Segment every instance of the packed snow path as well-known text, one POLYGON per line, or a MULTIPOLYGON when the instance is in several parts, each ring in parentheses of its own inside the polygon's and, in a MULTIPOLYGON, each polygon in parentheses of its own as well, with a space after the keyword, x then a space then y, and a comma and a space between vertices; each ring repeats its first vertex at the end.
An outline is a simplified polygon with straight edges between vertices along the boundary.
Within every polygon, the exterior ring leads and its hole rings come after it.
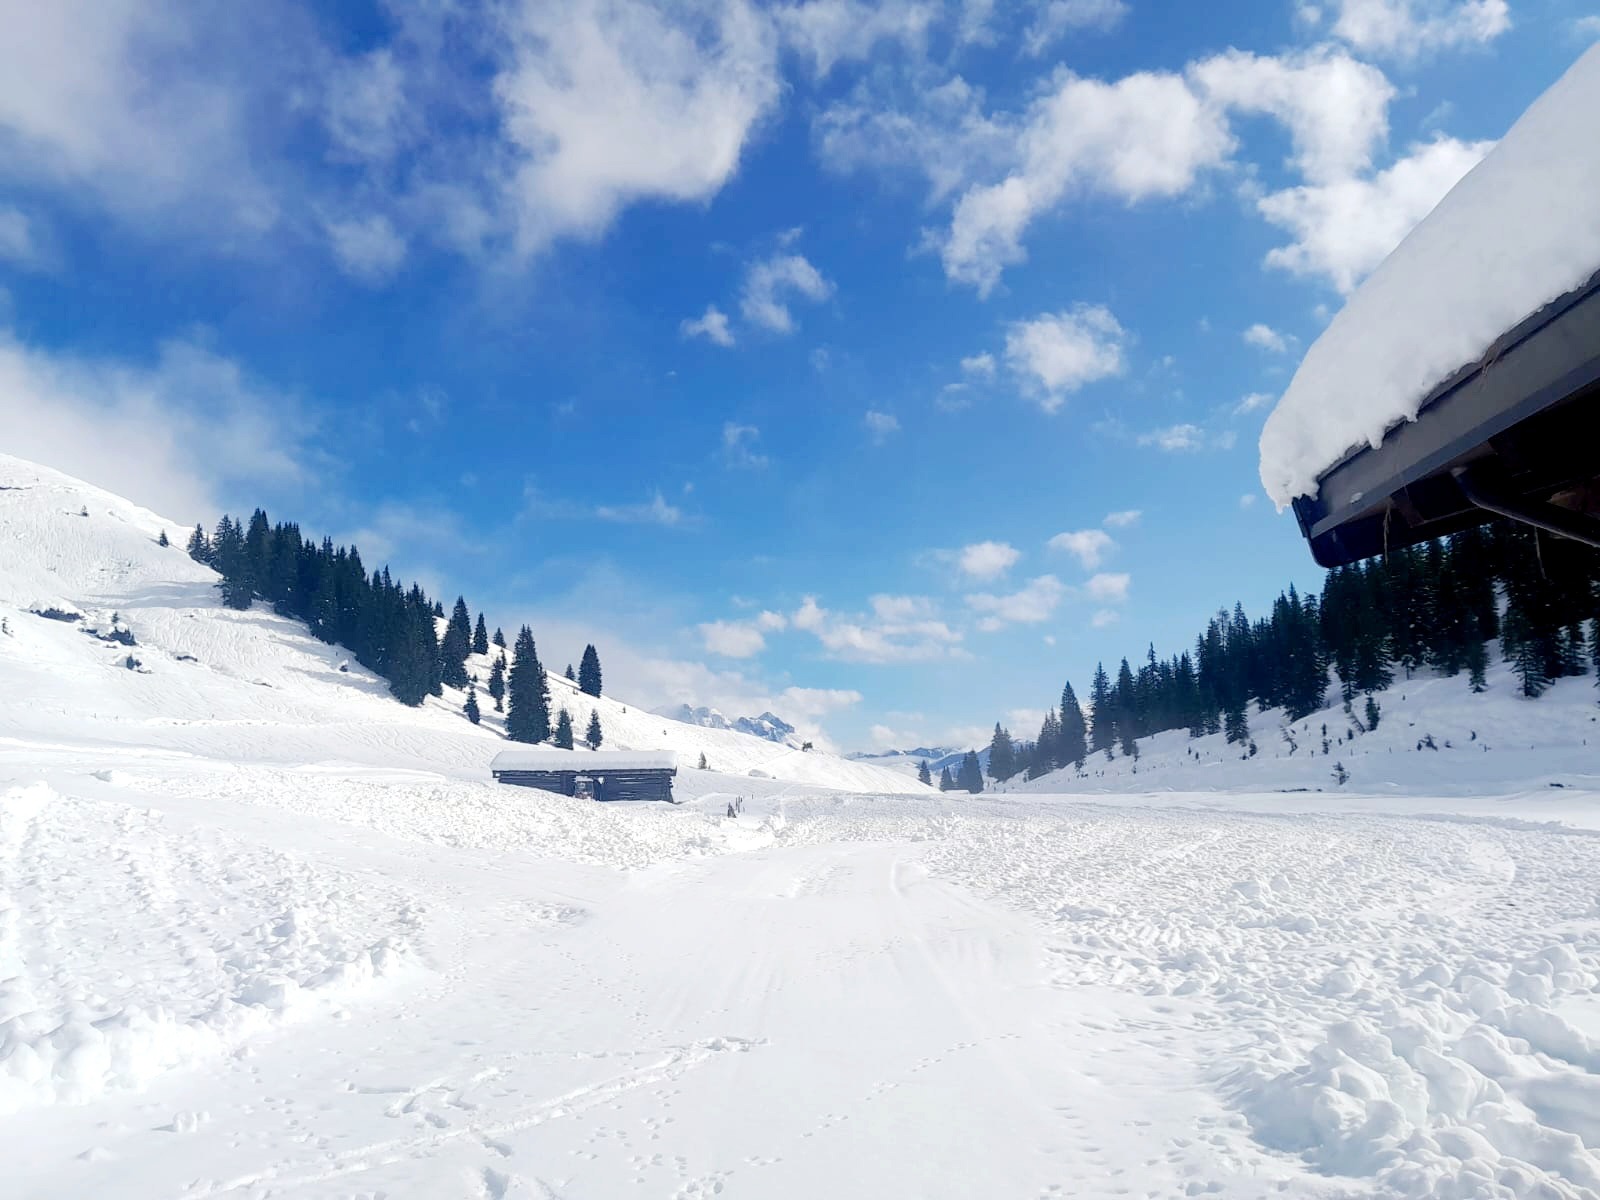
POLYGON ((694 809, 607 808, 486 786, 481 803, 545 811, 492 843, 484 825, 459 819, 459 795, 393 779, 383 785, 416 811, 398 837, 371 827, 370 780, 315 773, 334 815, 317 817, 291 802, 309 786, 302 772, 45 769, 14 787, 24 753, 0 751, 0 863, 7 909, 0 948, 12 1008, 0 1059, 14 1109, 0 1125, 10 1195, 153 1197, 569 1197, 1600 1196, 1600 841, 1583 829, 1469 817, 1241 812, 1032 800, 938 802, 814 797, 754 805, 737 821, 694 809))

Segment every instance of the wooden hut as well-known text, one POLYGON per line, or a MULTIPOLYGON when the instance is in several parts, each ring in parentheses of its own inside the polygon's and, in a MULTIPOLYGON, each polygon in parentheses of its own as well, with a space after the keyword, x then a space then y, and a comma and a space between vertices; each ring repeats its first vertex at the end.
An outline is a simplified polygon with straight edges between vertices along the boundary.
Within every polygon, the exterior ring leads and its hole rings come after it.
POLYGON ((638 753, 609 751, 526 751, 502 751, 491 761, 491 772, 497 782, 601 801, 672 801, 672 781, 677 771, 676 754, 669 752, 638 753))

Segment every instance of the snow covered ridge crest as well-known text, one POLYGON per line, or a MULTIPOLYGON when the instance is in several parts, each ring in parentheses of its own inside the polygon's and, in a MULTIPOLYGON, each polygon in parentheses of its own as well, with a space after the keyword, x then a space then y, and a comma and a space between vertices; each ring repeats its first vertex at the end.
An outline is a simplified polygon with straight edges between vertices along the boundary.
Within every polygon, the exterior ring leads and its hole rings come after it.
POLYGON ((1319 476, 1354 448, 1379 445, 1390 427, 1416 418, 1422 404, 1440 383, 1486 354, 1500 336, 1548 304, 1584 285, 1600 268, 1600 134, 1600 45, 1595 45, 1531 106, 1483 161, 1463 178, 1358 289, 1308 353, 1260 435, 1260 473, 1265 490, 1281 509, 1301 495, 1315 495, 1319 476))

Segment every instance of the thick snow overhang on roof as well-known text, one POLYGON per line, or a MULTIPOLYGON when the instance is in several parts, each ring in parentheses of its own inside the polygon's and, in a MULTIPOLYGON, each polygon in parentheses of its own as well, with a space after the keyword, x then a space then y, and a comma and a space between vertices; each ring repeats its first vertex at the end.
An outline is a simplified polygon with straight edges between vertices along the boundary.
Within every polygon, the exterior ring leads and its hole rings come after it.
POLYGON ((1358 290, 1309 351, 1261 434, 1261 478, 1269 494, 1280 506, 1311 497, 1324 520, 1337 508, 1380 498, 1370 488, 1404 481, 1415 452, 1443 453, 1445 445, 1419 446, 1372 471, 1373 479, 1333 501, 1318 495, 1331 473, 1396 440, 1422 412, 1497 376, 1520 346, 1528 377, 1520 384, 1502 378, 1491 395, 1477 395, 1478 407, 1561 403, 1583 389, 1584 361, 1600 352, 1588 322, 1600 258, 1600 46, 1595 46, 1529 108, 1494 150, 1447 195, 1358 290))
POLYGON ((603 774, 607 771, 677 770, 677 754, 670 752, 637 753, 601 751, 532 751, 504 751, 495 755, 490 765, 492 772, 519 771, 569 772, 573 771, 590 774, 603 774))

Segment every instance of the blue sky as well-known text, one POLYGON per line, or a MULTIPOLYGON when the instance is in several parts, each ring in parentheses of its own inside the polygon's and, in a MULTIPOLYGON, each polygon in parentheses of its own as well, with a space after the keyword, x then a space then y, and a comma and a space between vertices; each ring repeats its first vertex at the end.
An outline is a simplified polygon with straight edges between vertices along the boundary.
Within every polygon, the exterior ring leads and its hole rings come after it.
POLYGON ((597 641, 615 693, 652 706, 693 699, 738 714, 767 707, 844 748, 972 741, 998 717, 1029 735, 1067 677, 1084 691, 1097 660, 1180 649, 1219 604, 1262 610, 1283 585, 1319 586, 1292 522, 1260 496, 1254 443, 1265 413, 1342 297, 1597 35, 1600 12, 1579 0, 1265 0, 1194 5, 1149 0, 696 2, 593 0, 229 6, 229 13, 149 0, 0 5, 0 447, 81 475, 183 521, 263 505, 487 610, 493 624, 533 623, 545 659, 560 663, 597 641))

